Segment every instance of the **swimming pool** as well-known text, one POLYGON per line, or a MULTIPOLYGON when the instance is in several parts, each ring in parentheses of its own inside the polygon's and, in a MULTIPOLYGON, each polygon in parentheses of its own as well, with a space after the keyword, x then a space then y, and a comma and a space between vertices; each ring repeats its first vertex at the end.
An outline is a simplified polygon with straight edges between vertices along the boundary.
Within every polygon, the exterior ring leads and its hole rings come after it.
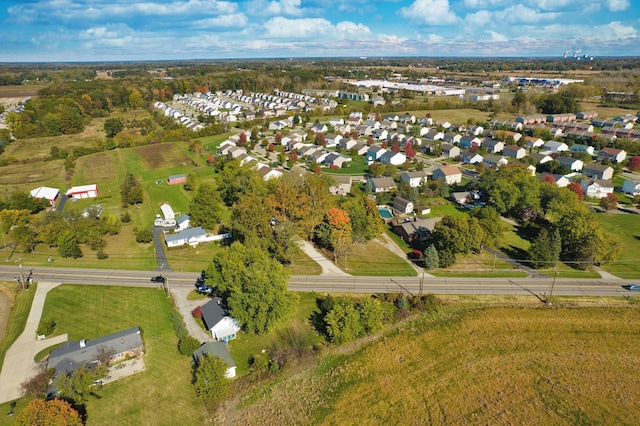
POLYGON ((383 219, 391 219, 394 217, 390 209, 386 207, 379 207, 378 209, 379 213, 383 219))

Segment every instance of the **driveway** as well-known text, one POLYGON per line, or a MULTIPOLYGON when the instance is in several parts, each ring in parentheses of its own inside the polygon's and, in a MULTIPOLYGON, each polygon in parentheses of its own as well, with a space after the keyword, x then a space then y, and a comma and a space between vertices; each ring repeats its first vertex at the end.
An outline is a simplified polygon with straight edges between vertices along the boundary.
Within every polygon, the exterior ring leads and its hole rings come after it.
POLYGON ((162 271, 173 272, 169 265, 164 248, 165 246, 163 235, 163 228, 154 226, 152 229, 154 246, 156 263, 156 271, 162 271))
POLYGON ((322 269, 322 273, 319 275, 328 276, 349 276, 351 275, 343 271, 316 249, 312 244, 305 240, 300 240, 299 243, 300 248, 313 260, 320 265, 322 269))
POLYGON ((68 340, 67 334, 62 335, 40 341, 36 340, 36 333, 40 320, 47 292, 62 283, 54 282, 39 282, 37 288, 24 330, 11 347, 7 350, 0 374, 0 403, 5 403, 22 397, 21 384, 31 379, 40 372, 39 366, 34 360, 35 355, 48 347, 68 340))
POLYGON ((176 306, 182 315, 188 331, 191 336, 197 339, 202 343, 215 341, 210 333, 205 332, 196 321, 198 321, 191 313, 196 307, 201 306, 208 302, 208 299, 191 300, 187 300, 188 294, 193 291, 196 287, 182 286, 170 286, 170 291, 173 297, 176 306))
POLYGON ((62 212, 65 206, 68 199, 68 198, 66 194, 61 194, 59 200, 56 210, 58 212, 62 212))

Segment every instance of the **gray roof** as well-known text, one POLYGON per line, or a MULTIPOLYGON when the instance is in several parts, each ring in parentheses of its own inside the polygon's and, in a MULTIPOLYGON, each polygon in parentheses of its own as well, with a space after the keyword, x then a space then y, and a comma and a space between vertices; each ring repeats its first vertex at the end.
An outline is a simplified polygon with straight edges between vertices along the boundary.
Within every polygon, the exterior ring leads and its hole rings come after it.
POLYGON ((186 178, 188 176, 185 174, 178 174, 176 175, 172 175, 168 176, 168 180, 178 179, 182 178, 186 178))
POLYGON ((375 188, 395 188, 396 184, 392 177, 384 176, 383 177, 371 178, 370 177, 372 184, 375 188))
POLYGON ((435 224, 442 220, 441 216, 436 218, 425 218, 399 224, 405 231, 407 235, 411 235, 417 232, 424 232, 426 231, 431 232, 434 230, 435 224))
POLYGON ((130 351, 143 346, 140 329, 136 326, 113 334, 90 340, 80 341, 70 341, 51 351, 48 363, 48 368, 55 368, 56 374, 60 374, 74 371, 88 364, 98 361, 100 348, 104 347, 105 349, 114 351, 114 354, 130 351), (80 345, 84 341, 84 348, 80 345))
POLYGON ((584 171, 592 171, 603 172, 609 169, 613 169, 609 166, 600 164, 601 163, 589 163, 584 166, 584 171))
POLYGON ((190 216, 187 214, 182 214, 176 219, 176 223, 179 225, 185 222, 190 220, 190 216))
POLYGON ((212 356, 219 357, 225 360, 230 367, 237 367, 228 349, 226 344, 223 342, 206 342, 199 347, 194 353, 193 356, 196 362, 202 357, 206 355, 212 356))
POLYGON ((206 326, 210 330, 224 318, 228 315, 223 305, 222 299, 218 297, 211 298, 211 300, 201 307, 202 316, 206 326))
POLYGON ((201 227, 197 227, 193 228, 189 228, 178 232, 173 234, 165 234, 165 240, 167 243, 175 241, 186 240, 195 237, 200 237, 206 235, 206 231, 201 227))

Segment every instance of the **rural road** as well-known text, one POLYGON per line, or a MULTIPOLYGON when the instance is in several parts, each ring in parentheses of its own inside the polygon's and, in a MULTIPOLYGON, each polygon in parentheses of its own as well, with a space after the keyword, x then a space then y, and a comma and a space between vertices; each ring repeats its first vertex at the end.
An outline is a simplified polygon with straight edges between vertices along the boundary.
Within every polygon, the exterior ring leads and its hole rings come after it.
MULTIPOLYGON (((296 291, 336 292, 357 292, 370 293, 402 291, 402 287, 413 294, 419 293, 422 286, 422 293, 449 294, 525 295, 530 294, 540 295, 549 292, 553 278, 476 278, 430 277, 376 277, 354 276, 319 276, 292 276, 289 282, 289 290, 296 291)), ((55 281, 73 284, 134 286, 141 287, 156 287, 160 285, 149 281, 155 272, 148 271, 102 270, 92 269, 35 267, 33 271, 33 280, 37 282, 42 281, 55 281)), ((555 279, 554 295, 598 296, 619 296, 640 294, 622 289, 622 285, 638 281, 632 280, 559 278, 555 279)), ((167 272, 169 287, 176 286, 193 287, 200 274, 193 272, 167 272)), ((15 266, 2 266, 0 268, 0 280, 14 280, 19 274, 19 268, 15 266)))

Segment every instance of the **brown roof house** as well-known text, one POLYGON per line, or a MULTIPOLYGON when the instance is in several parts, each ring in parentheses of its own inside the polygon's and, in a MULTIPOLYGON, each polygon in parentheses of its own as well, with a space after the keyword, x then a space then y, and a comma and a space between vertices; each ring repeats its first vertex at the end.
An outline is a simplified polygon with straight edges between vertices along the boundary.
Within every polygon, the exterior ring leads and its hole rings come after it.
POLYGON ((420 219, 414 218, 414 220, 397 224, 393 228, 393 232, 402 238, 405 242, 420 241, 426 240, 430 235, 434 228, 436 223, 440 221, 443 218, 432 218, 420 219))
POLYGON ((413 212, 414 210, 414 204, 413 202, 403 198, 399 196, 394 197, 393 205, 394 209, 398 211, 401 214, 408 214, 413 212))
POLYGON ((442 166, 432 172, 432 178, 434 180, 443 179, 447 184, 452 185, 456 184, 461 183, 462 179, 462 174, 459 168, 455 166, 442 166))

